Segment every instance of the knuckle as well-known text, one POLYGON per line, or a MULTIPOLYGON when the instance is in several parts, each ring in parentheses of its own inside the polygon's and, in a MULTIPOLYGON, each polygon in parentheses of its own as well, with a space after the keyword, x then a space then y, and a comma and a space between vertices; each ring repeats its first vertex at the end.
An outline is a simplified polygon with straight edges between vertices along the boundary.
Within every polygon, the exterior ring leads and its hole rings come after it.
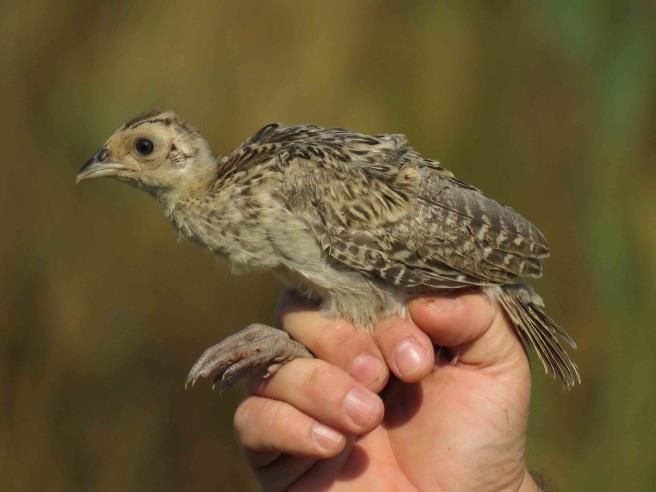
POLYGON ((327 371, 320 365, 315 364, 311 369, 307 375, 307 384, 312 388, 321 386, 322 381, 326 379, 327 374, 326 373, 327 371))
POLYGON ((289 416, 284 412, 285 406, 280 401, 259 397, 252 397, 245 400, 240 404, 235 413, 233 419, 235 430, 240 441, 245 441, 249 437, 253 440, 257 434, 253 434, 253 429, 268 429, 285 428, 284 426, 289 424, 289 416))
POLYGON ((321 407, 325 409, 331 406, 340 399, 351 384, 351 378, 339 368, 319 359, 297 359, 284 366, 279 372, 281 378, 272 383, 276 386, 271 386, 266 389, 266 394, 276 400, 282 401, 298 408, 307 410, 321 407))
POLYGON ((279 402, 272 400, 266 400, 262 407, 261 418, 262 424, 264 429, 271 428, 286 428, 283 426, 280 425, 285 423, 285 415, 282 411, 283 407, 279 402))
POLYGON ((324 388, 335 380, 335 372, 334 367, 319 359, 296 359, 283 367, 285 370, 285 384, 289 384, 296 385, 299 390, 306 391, 311 390, 314 388, 324 388))
POLYGON ((317 346, 321 347, 325 351, 331 351, 338 348, 342 353, 355 344, 360 338, 355 327, 346 321, 340 320, 335 320, 318 332, 317 346))
POLYGON ((260 403, 258 399, 253 397, 249 397, 242 402, 237 408, 233 417, 233 425, 237 432, 240 433, 244 430, 255 424, 254 412, 260 403))
MULTIPOLYGON (((293 390, 288 393, 286 389, 284 395, 304 395, 301 400, 306 401, 310 400, 315 402, 320 401, 326 402, 334 394, 339 394, 341 388, 348 385, 348 376, 339 368, 329 363, 319 359, 299 359, 289 364, 288 370, 285 371, 284 381, 280 382, 288 389, 293 386, 293 390), (328 387, 331 391, 326 391, 328 387)), ((275 395, 280 396, 281 391, 279 388, 275 395)))
POLYGON ((248 428, 251 424, 252 414, 250 407, 252 406, 249 402, 250 398, 241 403, 237 408, 232 418, 232 424, 235 429, 240 440, 243 435, 243 431, 248 428))
POLYGON ((307 371, 302 378, 302 385, 301 389, 304 395, 305 401, 313 408, 321 408, 321 413, 331 412, 334 407, 339 405, 345 394, 352 384, 349 376, 338 368, 322 361, 317 360, 307 371))
POLYGON ((384 353, 392 348, 400 341, 415 335, 418 332, 424 333, 418 329, 414 330, 407 324, 395 319, 387 319, 389 320, 384 320, 376 326, 376 329, 373 335, 375 341, 384 353))

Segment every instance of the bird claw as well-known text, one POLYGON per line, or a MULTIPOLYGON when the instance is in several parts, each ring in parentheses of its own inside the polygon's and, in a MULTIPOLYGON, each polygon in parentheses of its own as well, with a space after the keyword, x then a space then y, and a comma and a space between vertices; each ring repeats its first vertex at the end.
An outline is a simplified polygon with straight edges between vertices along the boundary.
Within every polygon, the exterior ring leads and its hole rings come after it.
POLYGON ((185 388, 194 385, 197 380, 214 374, 212 389, 219 384, 220 392, 230 387, 242 377, 266 370, 263 377, 268 377, 274 374, 282 365, 294 359, 304 357, 309 358, 313 357, 306 347, 290 338, 285 331, 261 324, 252 324, 247 327, 206 350, 192 367, 186 379, 185 388))

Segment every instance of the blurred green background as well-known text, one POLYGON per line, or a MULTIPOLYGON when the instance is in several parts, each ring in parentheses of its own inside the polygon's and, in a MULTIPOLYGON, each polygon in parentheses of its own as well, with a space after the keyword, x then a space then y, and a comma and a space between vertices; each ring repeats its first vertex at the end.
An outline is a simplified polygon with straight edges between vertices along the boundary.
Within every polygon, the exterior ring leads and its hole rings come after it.
POLYGON ((442 161, 460 177, 522 212, 544 231, 553 249, 544 280, 536 283, 554 315, 577 340, 584 385, 566 393, 536 367, 528 450, 529 467, 545 470, 564 490, 656 490, 655 326, 656 270, 656 16, 653 2, 561 0, 546 2, 506 1, 159 2, 5 1, 0 4, 0 224, 0 489, 5 490, 248 490, 255 488, 232 437, 232 413, 242 394, 236 389, 219 398, 205 384, 184 393, 182 380, 201 350, 252 321, 270 322, 280 285, 267 273, 233 277, 206 252, 177 238, 155 202, 144 194, 110 181, 75 187, 74 174, 115 128, 136 114, 156 106, 176 109, 210 139, 217 153, 226 153, 266 122, 274 121, 341 126, 368 132, 404 132, 419 151, 442 161))

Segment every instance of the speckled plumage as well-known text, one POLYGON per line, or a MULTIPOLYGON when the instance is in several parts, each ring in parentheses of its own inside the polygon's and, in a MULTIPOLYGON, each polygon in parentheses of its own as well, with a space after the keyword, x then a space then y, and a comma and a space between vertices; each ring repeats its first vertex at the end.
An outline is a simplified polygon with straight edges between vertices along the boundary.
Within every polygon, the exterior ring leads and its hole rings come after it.
MULTIPOLYGON (((226 157, 213 159, 203 138, 171 112, 153 112, 132 120, 116 133, 138 132, 139 127, 172 132, 171 149, 164 162, 185 178, 167 178, 164 184, 151 180, 147 186, 140 184, 158 198, 177 230, 186 237, 206 247, 229 262, 236 271, 253 268, 269 268, 293 286, 322 301, 322 307, 332 315, 345 317, 366 330, 379 318, 403 312, 406 298, 422 293, 480 287, 500 303, 515 326, 522 341, 536 350, 547 372, 559 377, 568 388, 580 380, 578 370, 558 339, 574 343, 544 312, 542 300, 521 278, 541 276, 541 261, 548 256, 548 245, 538 229, 512 209, 499 204, 475 188, 458 180, 436 161, 422 157, 408 145, 403 135, 365 135, 341 129, 327 129, 309 125, 288 127, 277 124, 265 126, 226 157)), ((140 177, 123 176, 118 179, 133 181, 140 177)))

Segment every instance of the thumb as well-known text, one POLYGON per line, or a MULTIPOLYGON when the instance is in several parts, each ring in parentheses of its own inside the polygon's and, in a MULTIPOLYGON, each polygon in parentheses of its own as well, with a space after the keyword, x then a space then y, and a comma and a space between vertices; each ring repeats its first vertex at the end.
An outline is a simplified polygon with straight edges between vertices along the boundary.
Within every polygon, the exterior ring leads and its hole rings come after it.
POLYGON ((528 369, 528 360, 524 349, 513 327, 502 310, 496 303, 481 292, 469 292, 455 296, 432 296, 415 299, 409 305, 410 314, 413 320, 431 339, 435 344, 448 349, 458 360, 460 364, 472 365, 482 367, 506 367, 510 365, 519 369, 528 369))

